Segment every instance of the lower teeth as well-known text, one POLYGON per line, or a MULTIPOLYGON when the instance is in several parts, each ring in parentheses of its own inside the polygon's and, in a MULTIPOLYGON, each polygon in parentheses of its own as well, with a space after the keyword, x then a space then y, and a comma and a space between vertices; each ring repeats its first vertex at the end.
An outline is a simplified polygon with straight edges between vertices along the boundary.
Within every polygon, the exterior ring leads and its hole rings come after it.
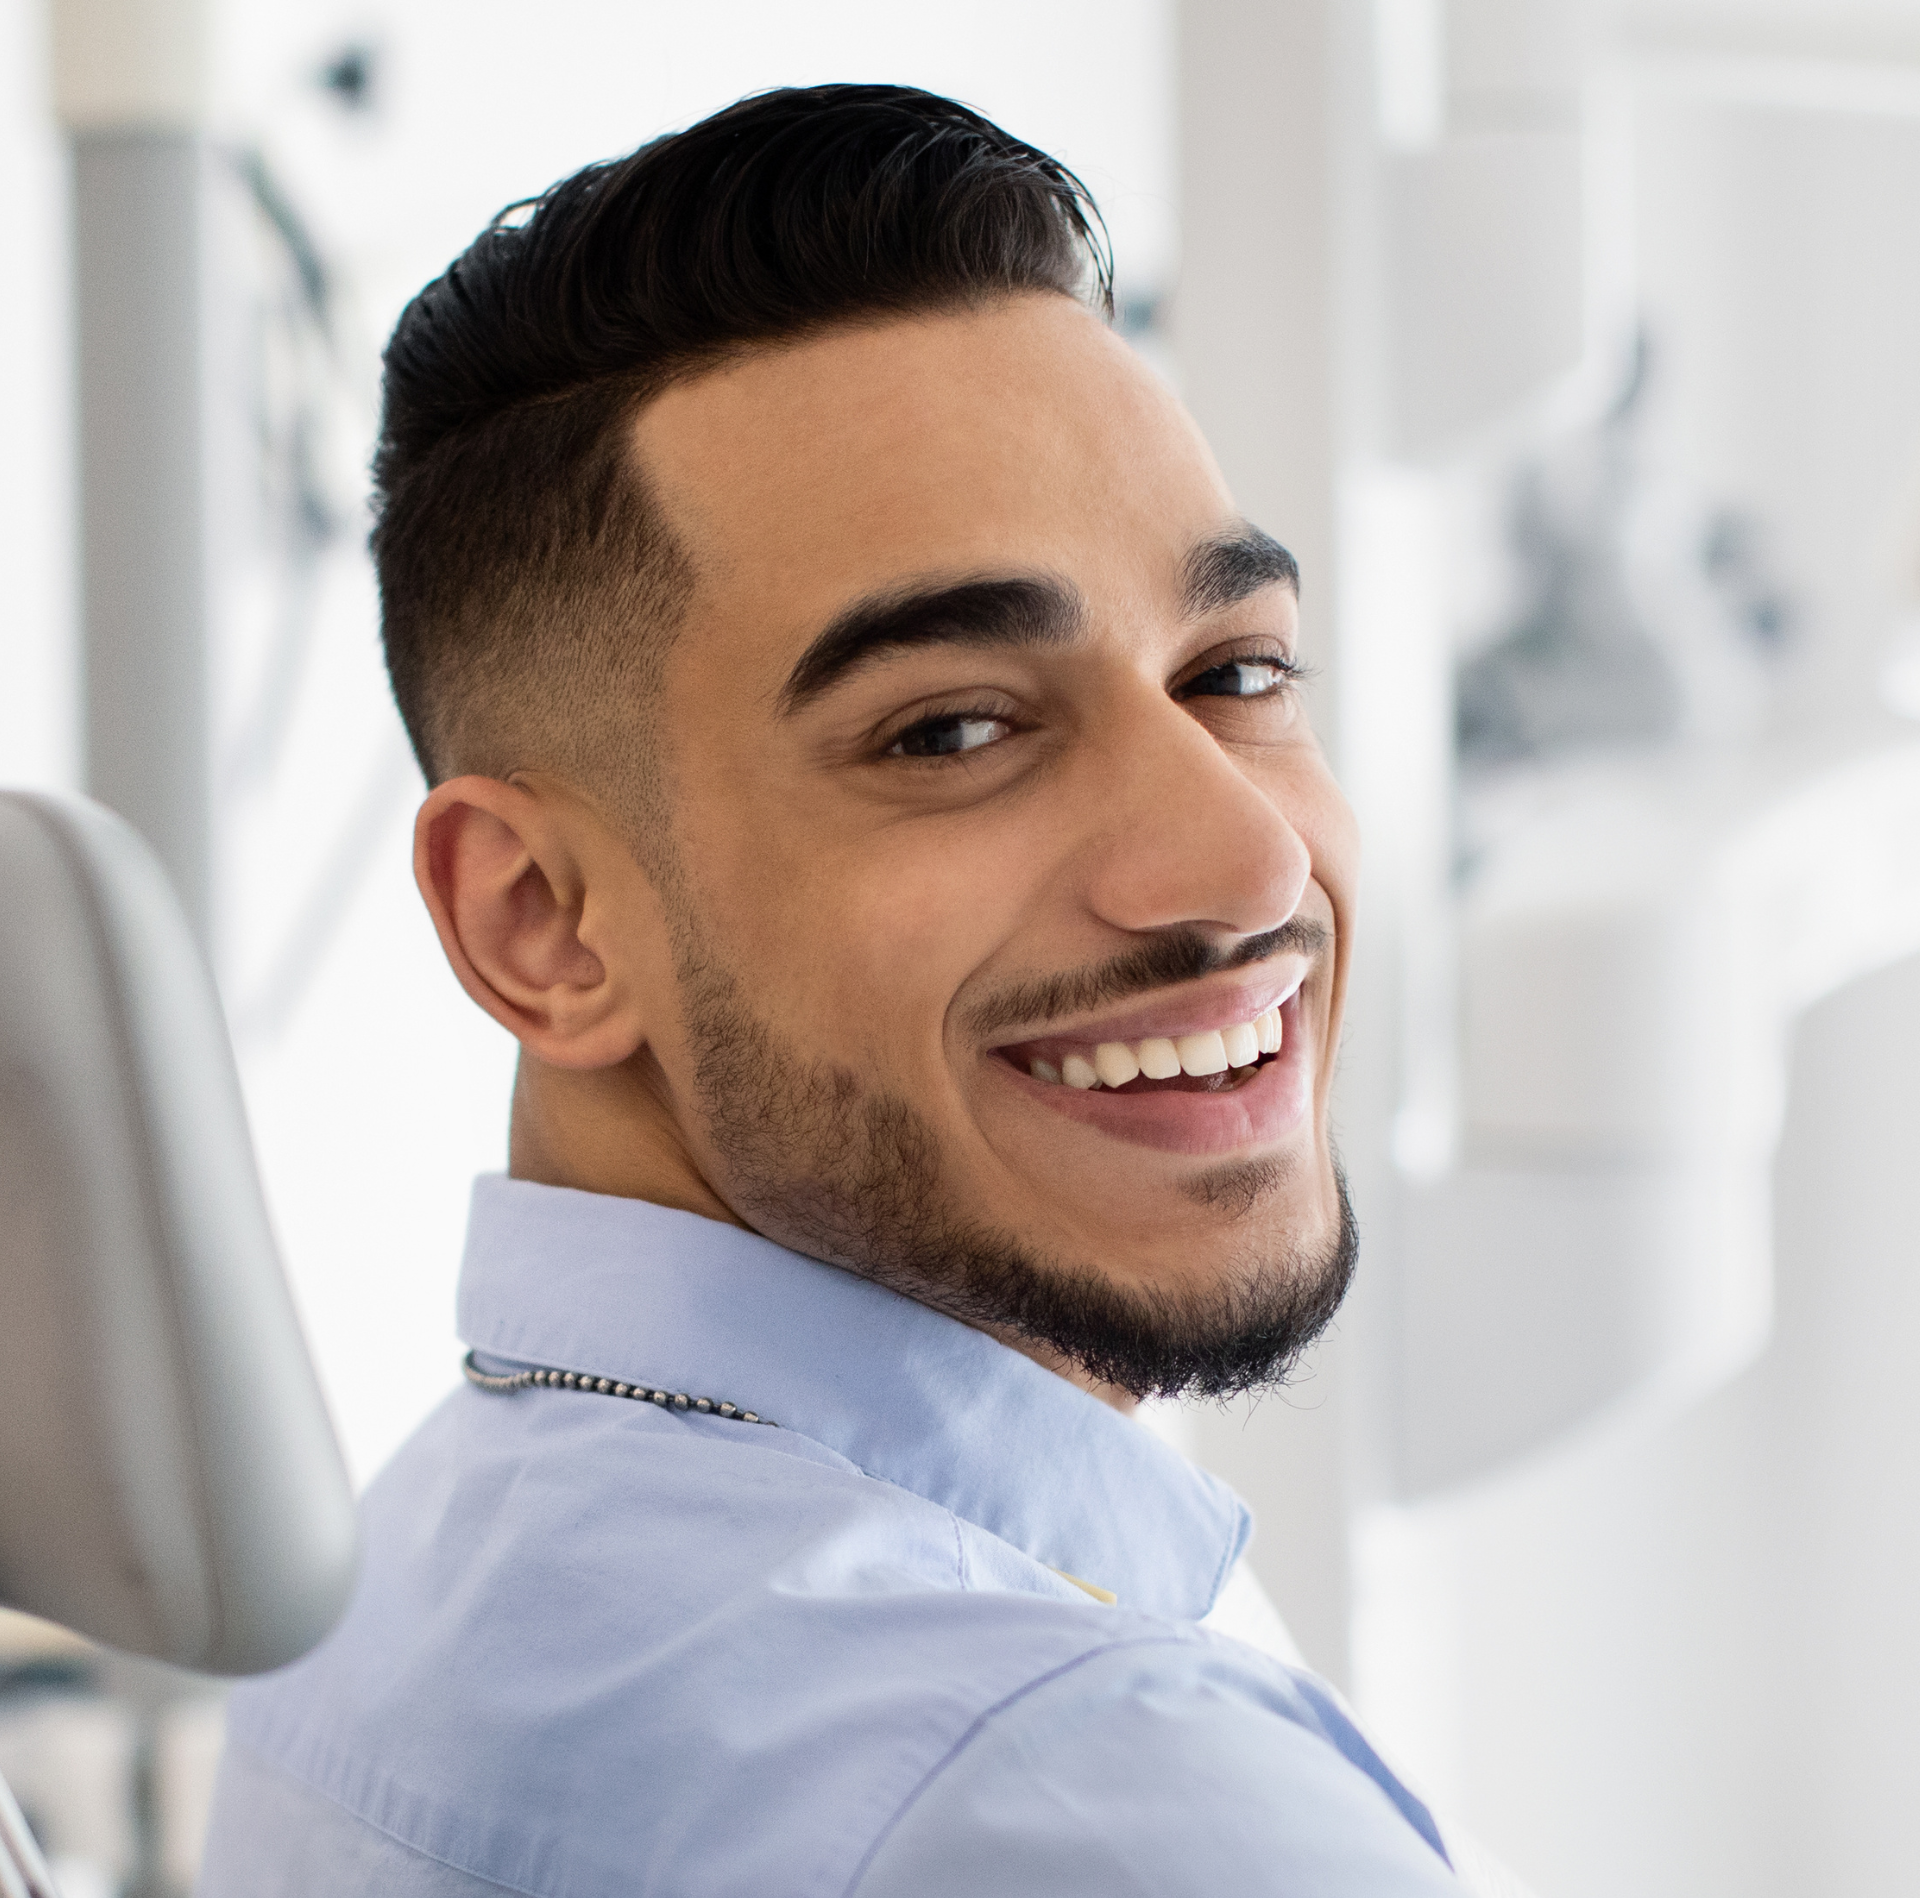
MULTIPOLYGON (((1177 1091, 1227 1091, 1244 1083, 1254 1077, 1264 1064, 1263 1060, 1221 1073, 1203 1076, 1182 1076, 1177 1078, 1198 1082, 1198 1089, 1177 1091)), ((1035 1060, 1029 1070, 1034 1077, 1050 1083, 1061 1084, 1060 1072, 1044 1060, 1035 1060)), ((1136 1092, 1167 1091, 1163 1089, 1139 1089, 1131 1081, 1116 1089, 1096 1080, 1091 1088, 1077 1091, 1136 1092)))

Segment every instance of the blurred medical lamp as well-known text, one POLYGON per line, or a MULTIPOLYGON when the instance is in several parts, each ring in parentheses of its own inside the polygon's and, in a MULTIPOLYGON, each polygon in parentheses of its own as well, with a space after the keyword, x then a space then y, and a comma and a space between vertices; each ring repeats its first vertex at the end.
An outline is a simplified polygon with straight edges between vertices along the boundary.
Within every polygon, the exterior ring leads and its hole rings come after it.
MULTIPOLYGON (((317 1643, 343 1609, 354 1577, 352 1494, 281 1272, 252 1157, 233 1059, 213 987, 174 895, 148 847, 118 818, 87 802, 0 792, 0 1601, 123 1651, 214 1674, 247 1674, 287 1663, 317 1643)), ((0 1785, 0 1898, 53 1891, 11 1798, 0 1785)))

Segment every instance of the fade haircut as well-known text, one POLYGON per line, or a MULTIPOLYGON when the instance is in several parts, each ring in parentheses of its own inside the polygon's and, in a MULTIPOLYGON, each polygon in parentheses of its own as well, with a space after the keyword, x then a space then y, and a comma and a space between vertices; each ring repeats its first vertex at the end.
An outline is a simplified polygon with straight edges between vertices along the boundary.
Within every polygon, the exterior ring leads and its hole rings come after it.
POLYGON ((634 415, 665 387, 755 346, 802 338, 838 324, 972 306, 1019 291, 1065 293, 1111 314, 1111 265, 1098 211, 1073 173, 960 104, 910 87, 836 85, 758 94, 616 161, 591 166, 501 216, 404 311, 385 354, 384 414, 375 463, 376 555, 387 666, 402 717, 427 780, 543 764, 611 793, 618 815, 650 816, 654 697, 694 576, 666 528, 632 444, 634 415))

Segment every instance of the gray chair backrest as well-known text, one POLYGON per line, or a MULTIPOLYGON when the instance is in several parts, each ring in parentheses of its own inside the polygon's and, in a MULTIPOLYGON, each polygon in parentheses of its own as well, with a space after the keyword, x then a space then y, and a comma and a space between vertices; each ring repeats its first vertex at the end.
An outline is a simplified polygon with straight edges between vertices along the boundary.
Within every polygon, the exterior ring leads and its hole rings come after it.
POLYGON ((353 1579, 355 1536, 350 1489, 280 1267, 254 1165, 230 1044, 211 981, 160 867, 134 831, 107 811, 79 800, 0 792, 0 1600, 114 1647, 211 1673, 242 1674, 282 1665, 314 1645, 340 1615, 353 1579))

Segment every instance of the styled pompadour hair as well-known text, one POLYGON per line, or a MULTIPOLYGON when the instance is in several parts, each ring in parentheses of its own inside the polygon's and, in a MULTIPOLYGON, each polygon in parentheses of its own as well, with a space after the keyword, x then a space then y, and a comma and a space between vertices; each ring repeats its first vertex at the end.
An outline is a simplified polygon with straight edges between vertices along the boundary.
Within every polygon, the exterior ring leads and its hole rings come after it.
POLYGON ((859 320, 935 312, 1023 292, 1059 292, 1111 314, 1111 265, 1097 209, 1073 173, 960 104, 910 87, 846 84, 757 94, 617 161, 591 166, 498 217, 404 312, 387 349, 374 536, 387 664, 401 715, 427 778, 540 764, 598 777, 646 771, 655 687, 692 586, 688 562, 665 528, 631 444, 633 416, 663 387, 745 350, 859 320))

